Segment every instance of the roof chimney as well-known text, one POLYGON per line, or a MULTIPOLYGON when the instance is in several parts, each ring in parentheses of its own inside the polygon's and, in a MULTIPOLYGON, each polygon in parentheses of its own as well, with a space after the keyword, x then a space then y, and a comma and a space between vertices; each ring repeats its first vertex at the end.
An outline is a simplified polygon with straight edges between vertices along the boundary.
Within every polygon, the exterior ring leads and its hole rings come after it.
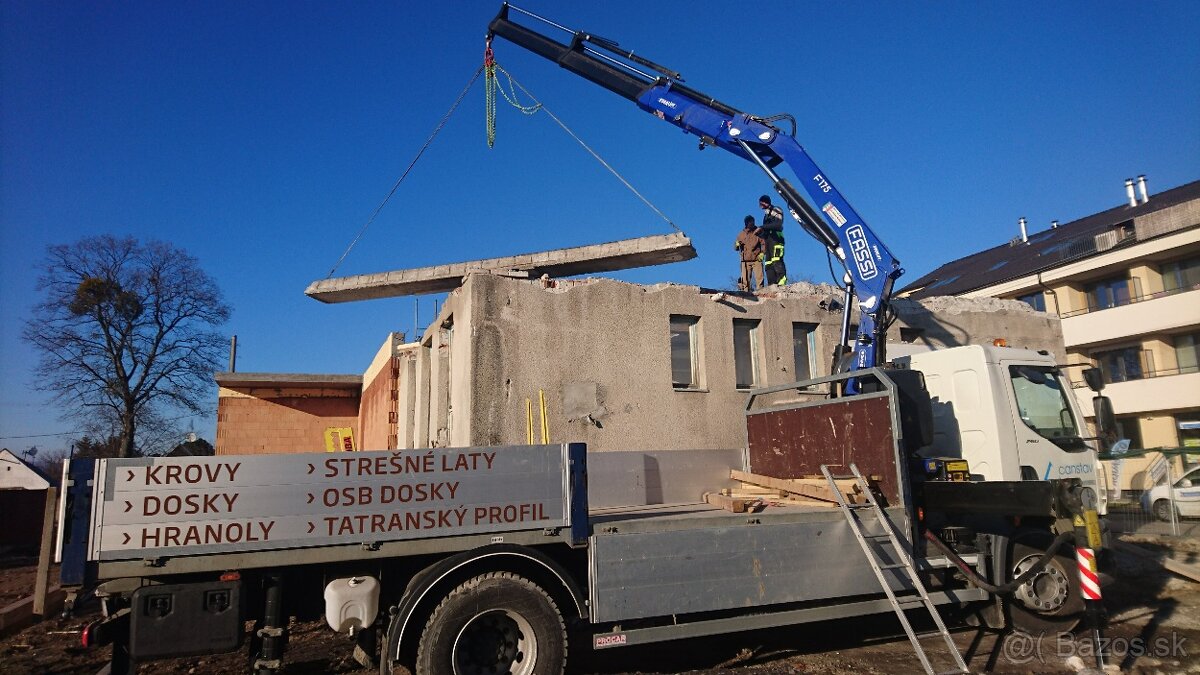
POLYGON ((1137 179, 1141 203, 1144 204, 1148 202, 1147 184, 1146 175, 1139 175, 1137 179))
POLYGON ((1125 182, 1126 191, 1129 202, 1129 206, 1133 207, 1137 206, 1137 203, 1134 190, 1134 182, 1132 178, 1127 178, 1125 182))
POLYGON ((1023 243, 1028 243, 1028 239, 1026 225, 1026 217, 1020 217, 1018 222, 1020 227, 1021 233, 1021 238, 1023 243))
POLYGON ((1051 229, 1057 229, 1059 224, 1059 220, 1052 220, 1051 225, 1051 229))

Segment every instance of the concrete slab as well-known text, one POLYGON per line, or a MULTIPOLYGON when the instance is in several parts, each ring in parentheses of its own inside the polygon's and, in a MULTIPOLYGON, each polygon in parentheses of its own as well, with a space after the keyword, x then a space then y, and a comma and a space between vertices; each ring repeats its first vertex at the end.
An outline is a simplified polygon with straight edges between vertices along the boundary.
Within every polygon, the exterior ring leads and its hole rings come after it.
POLYGON ((322 302, 333 303, 445 292, 456 289, 470 272, 527 273, 534 278, 544 274, 557 278, 657 265, 689 260, 697 256, 690 239, 680 232, 557 250, 381 273, 331 278, 311 282, 305 294, 322 302))

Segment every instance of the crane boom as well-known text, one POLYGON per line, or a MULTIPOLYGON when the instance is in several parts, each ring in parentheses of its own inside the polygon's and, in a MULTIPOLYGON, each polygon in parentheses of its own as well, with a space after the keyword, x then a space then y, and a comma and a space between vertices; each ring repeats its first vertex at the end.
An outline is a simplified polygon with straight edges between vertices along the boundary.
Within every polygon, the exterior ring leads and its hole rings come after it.
MULTIPOLYGON (((489 26, 489 39, 496 35, 560 65, 567 70, 636 103, 639 108, 700 138, 700 147, 716 146, 755 164, 771 179, 775 191, 784 199, 797 223, 839 259, 845 269, 849 295, 855 295, 860 313, 851 369, 858 370, 872 367, 885 361, 886 326, 894 282, 904 273, 899 262, 795 139, 794 121, 789 114, 766 118, 749 114, 686 85, 679 74, 620 47, 616 42, 568 28, 505 2, 489 26), (512 10, 569 34, 570 43, 563 43, 510 20, 512 10), (775 169, 781 164, 787 164, 807 193, 809 200, 775 169), (792 134, 783 132, 776 123, 791 120, 792 134)), ((848 343, 849 305, 843 323, 842 345, 848 343)))

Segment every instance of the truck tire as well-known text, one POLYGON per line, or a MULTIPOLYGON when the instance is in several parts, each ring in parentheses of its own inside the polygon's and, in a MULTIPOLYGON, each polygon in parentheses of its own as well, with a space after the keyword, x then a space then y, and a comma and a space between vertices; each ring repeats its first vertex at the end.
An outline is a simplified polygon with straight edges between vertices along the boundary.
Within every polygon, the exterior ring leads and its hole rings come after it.
POLYGON ((565 624, 560 611, 550 596, 533 582, 511 573, 493 572, 474 577, 451 591, 433 611, 418 643, 416 669, 417 675, 466 675, 510 673, 514 675, 562 675, 566 662, 567 637, 565 624))
MULTIPOLYGON (((1070 631, 1080 622, 1084 605, 1073 548, 1063 546, 1040 573, 1017 589, 1007 600, 1009 618, 1011 627, 1031 634, 1070 631)), ((1009 555, 1009 579, 1014 579, 1035 563, 1054 541, 1050 533, 1039 531, 1018 532, 1011 541, 1009 555)))

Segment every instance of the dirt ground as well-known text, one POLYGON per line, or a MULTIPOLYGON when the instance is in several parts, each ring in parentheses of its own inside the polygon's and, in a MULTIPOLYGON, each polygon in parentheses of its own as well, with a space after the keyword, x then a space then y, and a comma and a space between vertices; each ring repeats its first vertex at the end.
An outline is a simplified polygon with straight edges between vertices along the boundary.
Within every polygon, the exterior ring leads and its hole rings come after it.
MULTIPOLYGON (((886 675, 920 672, 920 665, 894 617, 881 616, 665 643, 599 652, 572 652, 573 675, 767 675, 872 673, 886 675)), ((1111 619, 1104 633, 1108 654, 1107 672, 1162 673, 1200 673, 1200 584, 1166 573, 1154 560, 1116 550, 1106 566, 1105 604, 1111 619)), ((953 635, 972 672, 1025 673, 1071 673, 1096 664, 1085 630, 1072 635, 998 635, 958 625, 953 635)), ((96 673, 108 660, 108 648, 86 651, 78 647, 79 629, 97 615, 94 606, 71 620, 55 618, 0 639, 0 673, 96 673)), ((293 622, 286 660, 286 674, 371 673, 350 659, 352 645, 319 622, 293 622)), ((245 652, 215 656, 167 660, 141 665, 140 673, 214 675, 248 671, 245 652)), ((1200 559, 1200 541, 1138 537, 1133 540, 1156 555, 1194 564, 1200 559)), ((7 604, 22 589, 32 589, 33 570, 29 564, 0 568, 0 593, 7 604)), ((926 647, 938 672, 947 670, 952 662, 936 638, 926 647)))

